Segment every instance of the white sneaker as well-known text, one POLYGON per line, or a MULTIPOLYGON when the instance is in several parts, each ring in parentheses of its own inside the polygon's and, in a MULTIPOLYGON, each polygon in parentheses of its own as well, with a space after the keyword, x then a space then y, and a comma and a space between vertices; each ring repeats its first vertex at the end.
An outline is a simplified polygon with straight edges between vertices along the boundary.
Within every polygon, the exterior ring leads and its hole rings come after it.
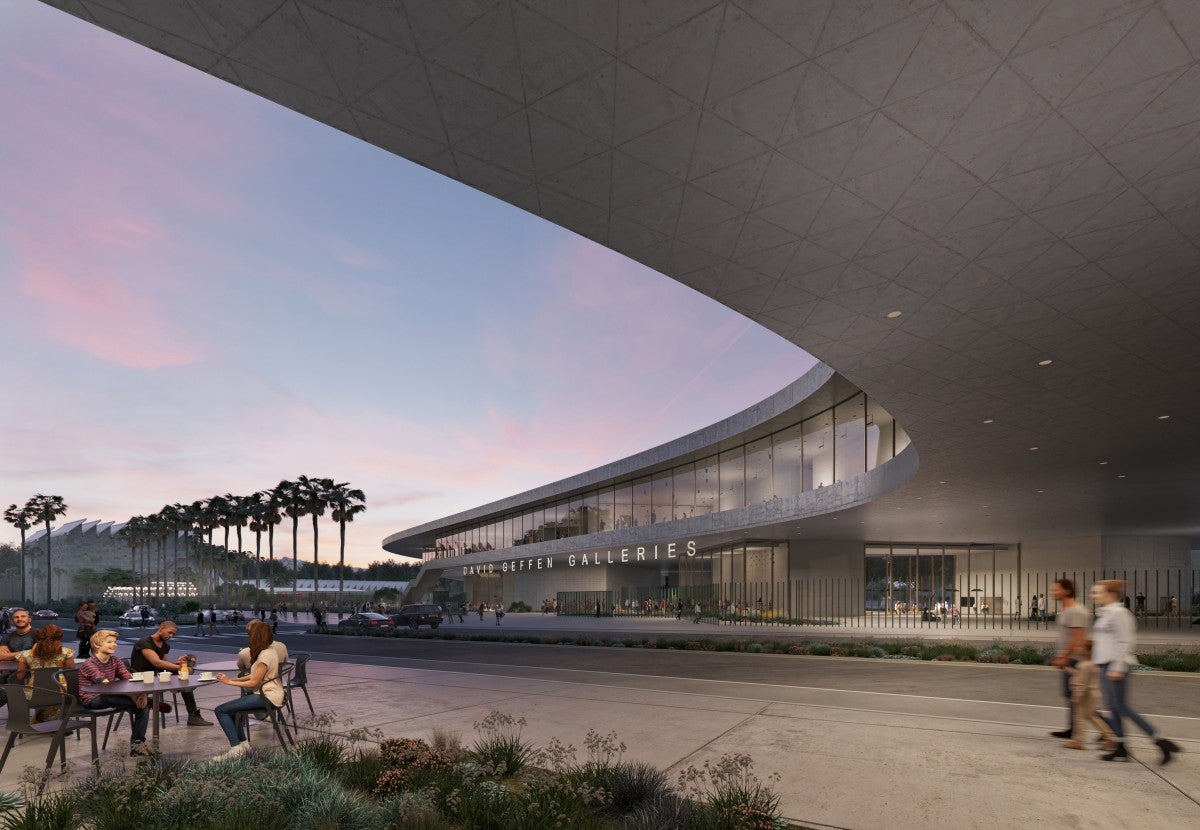
POLYGON ((213 759, 215 761, 221 761, 238 757, 246 754, 251 751, 251 746, 248 741, 243 741, 213 759))

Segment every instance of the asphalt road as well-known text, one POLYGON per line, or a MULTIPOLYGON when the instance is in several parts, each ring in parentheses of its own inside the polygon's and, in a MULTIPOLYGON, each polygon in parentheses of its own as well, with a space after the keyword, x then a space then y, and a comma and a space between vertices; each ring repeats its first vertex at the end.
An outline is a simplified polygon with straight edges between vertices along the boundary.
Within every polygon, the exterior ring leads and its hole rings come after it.
MULTIPOLYGON (((518 677, 544 677, 602 673, 636 682, 636 678, 678 678, 785 688, 799 688, 1043 706, 1060 703, 1061 676, 1057 670, 1046 667, 845 658, 503 643, 328 636, 286 632, 281 626, 280 637, 292 651, 308 651, 321 660, 362 664, 364 657, 389 665, 477 672, 518 677)), ((1131 684, 1131 701, 1142 713, 1194 718, 1200 717, 1200 674, 1137 673, 1131 684)))

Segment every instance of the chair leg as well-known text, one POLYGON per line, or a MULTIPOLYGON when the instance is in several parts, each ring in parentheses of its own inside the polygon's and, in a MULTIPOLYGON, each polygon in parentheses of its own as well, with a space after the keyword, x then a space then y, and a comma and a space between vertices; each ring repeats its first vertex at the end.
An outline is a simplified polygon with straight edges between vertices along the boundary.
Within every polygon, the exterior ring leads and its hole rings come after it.
POLYGON ((99 756, 97 734, 97 729, 96 718, 89 719, 89 726, 91 742, 91 759, 93 766, 99 768, 99 756))
POLYGON ((303 693, 307 703, 310 709, 310 715, 315 715, 315 710, 311 701, 309 694, 305 685, 299 687, 303 693))
POLYGON ((11 751, 16 742, 18 735, 16 732, 11 732, 3 752, 3 754, 0 758, 0 773, 3 769, 11 751))
POLYGON ((110 735, 114 728, 114 716, 116 720, 115 728, 119 728, 121 722, 125 713, 123 710, 115 715, 110 715, 108 720, 102 745, 102 749, 106 750, 110 735))
MULTIPOLYGON (((268 709, 269 716, 281 747, 285 752, 288 751, 288 742, 285 738, 286 726, 286 722, 281 723, 281 719, 279 711, 274 709, 268 709)), ((294 740, 292 744, 294 747, 294 740)))

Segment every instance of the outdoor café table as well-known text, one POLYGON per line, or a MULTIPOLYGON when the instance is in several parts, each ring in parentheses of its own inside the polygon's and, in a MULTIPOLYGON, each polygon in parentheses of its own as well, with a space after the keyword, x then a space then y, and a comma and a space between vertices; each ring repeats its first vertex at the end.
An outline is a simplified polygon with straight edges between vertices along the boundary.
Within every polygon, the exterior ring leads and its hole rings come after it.
POLYGON ((237 672, 240 668, 236 661, 225 661, 221 662, 215 662, 200 664, 193 670, 196 672, 207 672, 222 673, 237 672))
MULTIPOLYGON (((166 681, 160 680, 156 673, 154 683, 135 680, 121 681, 105 684, 90 684, 82 686, 82 689, 90 694, 112 694, 133 697, 142 694, 149 696, 155 706, 161 702, 165 694, 175 691, 189 691, 216 682, 215 680, 200 680, 197 675, 190 676, 188 681, 182 682, 177 675, 173 675, 166 681)), ((155 711, 151 711, 152 742, 157 747, 160 735, 160 719, 155 711)))

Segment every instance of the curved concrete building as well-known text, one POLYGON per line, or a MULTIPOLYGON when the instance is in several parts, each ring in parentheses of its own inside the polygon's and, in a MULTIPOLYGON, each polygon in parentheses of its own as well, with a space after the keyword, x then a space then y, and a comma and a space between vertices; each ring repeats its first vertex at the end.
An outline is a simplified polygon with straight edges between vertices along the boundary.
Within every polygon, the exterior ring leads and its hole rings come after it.
MULTIPOLYGON (((904 453, 829 490, 799 493, 777 517, 806 538, 866 551, 867 543, 1000 546, 1036 569, 1189 567, 1189 539, 1200 531, 1200 371, 1200 5, 1182 0, 1039 0, 1035 2, 816 0, 802 4, 764 0, 575 0, 353 3, 330 0, 53 0, 62 9, 561 225, 675 278, 787 338, 837 371, 826 382, 846 382, 902 424, 920 458, 919 468, 904 453)), ((446 529, 617 477, 622 463, 647 475, 690 452, 675 442, 624 462, 389 538, 388 549, 410 552, 446 529)), ((777 523, 769 502, 676 521, 709 522, 660 532, 705 535, 715 543, 777 523)), ((744 413, 709 431, 747 442, 772 420, 744 413)), ((747 412, 782 406, 778 396, 747 412)), ((655 521, 642 542, 660 537, 655 521)))

